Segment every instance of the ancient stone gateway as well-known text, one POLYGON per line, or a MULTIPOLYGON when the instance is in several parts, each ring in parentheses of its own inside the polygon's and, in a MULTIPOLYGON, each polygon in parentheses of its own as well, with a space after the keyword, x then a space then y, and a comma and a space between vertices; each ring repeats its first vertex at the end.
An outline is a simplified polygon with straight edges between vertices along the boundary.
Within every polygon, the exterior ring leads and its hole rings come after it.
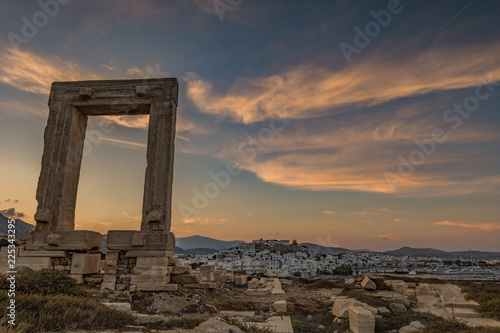
MULTIPOLYGON (((134 258, 134 263, 143 267, 135 274, 136 286, 156 285, 155 290, 166 290, 169 279, 167 267, 172 260, 175 243, 174 235, 170 232, 175 128, 178 97, 178 81, 174 78, 162 79, 53 82, 49 100, 49 114, 44 136, 44 147, 41 171, 36 196, 38 207, 35 215, 36 229, 29 234, 25 257, 45 257, 40 264, 45 265, 47 258, 63 257, 69 253, 69 259, 79 258, 73 274, 99 273, 95 269, 102 235, 94 231, 74 230, 74 217, 80 169, 88 116, 138 115, 150 114, 147 154, 147 165, 144 191, 142 220, 140 230, 115 230, 108 233, 107 246, 110 251, 106 259, 107 281, 102 282, 109 285, 115 278, 119 257, 134 258)), ((133 284, 135 276, 130 276, 133 284)))

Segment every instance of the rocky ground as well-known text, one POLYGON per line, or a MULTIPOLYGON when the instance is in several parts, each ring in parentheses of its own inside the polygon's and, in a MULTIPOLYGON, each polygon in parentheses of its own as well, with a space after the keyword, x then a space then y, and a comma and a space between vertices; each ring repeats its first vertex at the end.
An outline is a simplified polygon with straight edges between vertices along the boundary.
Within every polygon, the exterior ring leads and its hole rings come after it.
MULTIPOLYGON (((180 289, 174 292, 138 292, 131 294, 127 292, 108 292, 95 289, 92 293, 110 306, 132 313, 137 321, 137 326, 129 326, 124 332, 244 332, 235 323, 255 328, 246 331, 259 333, 270 332, 286 333, 315 332, 349 332, 349 321, 354 321, 350 316, 349 307, 360 307, 363 311, 368 310, 374 322, 366 321, 371 327, 361 332, 374 332, 375 322, 387 315, 399 315, 407 313, 427 313, 444 318, 455 318, 473 326, 486 325, 500 328, 500 322, 490 319, 482 318, 473 308, 474 302, 466 301, 459 288, 451 284, 414 284, 396 280, 386 281, 379 279, 370 282, 352 279, 340 282, 323 280, 311 283, 298 279, 292 280, 262 279, 246 286, 237 286, 221 283, 214 289, 180 289), (173 320, 197 322, 197 327, 193 329, 165 329, 161 322, 168 322, 173 320)), ((393 327, 385 332, 417 332, 429 323, 424 314, 419 320, 408 319, 404 326, 393 327)), ((414 318, 414 314, 407 317, 414 318)))

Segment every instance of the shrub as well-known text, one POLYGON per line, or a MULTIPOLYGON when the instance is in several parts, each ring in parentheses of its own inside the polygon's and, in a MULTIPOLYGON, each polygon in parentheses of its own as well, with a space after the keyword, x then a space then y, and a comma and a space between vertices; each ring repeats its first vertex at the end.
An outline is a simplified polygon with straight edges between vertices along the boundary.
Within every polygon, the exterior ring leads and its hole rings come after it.
MULTIPOLYGON (((440 320, 440 318, 429 313, 425 313, 415 312, 410 310, 400 314, 390 314, 382 316, 382 318, 376 320, 375 332, 384 332, 403 327, 409 325, 413 321, 420 321, 422 324, 427 325, 430 323, 440 320)), ((455 332, 453 331, 442 331, 439 333, 448 332, 455 332)))
POLYGON ((337 329, 338 329, 338 325, 333 323, 334 315, 328 310, 324 309, 316 312, 312 312, 308 314, 304 313, 292 315, 292 323, 295 333, 317 333, 332 332, 337 329), (321 325, 325 328, 322 330, 317 327, 321 325))
POLYGON ((441 319, 443 320, 436 321, 432 323, 420 332, 423 333, 441 333, 445 332, 462 333, 500 333, 500 328, 488 327, 470 327, 465 324, 458 321, 447 320, 441 319))
MULTIPOLYGON (((66 274, 58 271, 44 270, 39 270, 41 271, 27 272, 19 275, 16 280, 16 292, 23 294, 57 295, 62 295, 81 296, 85 295, 85 291, 84 287, 77 284, 75 280, 66 274)), ((0 289, 7 290, 9 285, 5 275, 0 278, 0 289)))
POLYGON ((498 319, 500 319, 500 297, 497 297, 482 303, 476 308, 476 310, 489 316, 498 319))
POLYGON ((481 312, 490 317, 500 319, 500 284, 492 282, 482 282, 478 283, 473 283, 467 284, 462 287, 462 291, 466 293, 466 299, 471 299, 476 301, 481 304, 475 309, 481 312))
MULTIPOLYGON (((29 295, 21 294, 16 294, 16 322, 29 326, 26 331, 37 333, 38 332, 78 329, 91 330, 109 328, 121 328, 134 322, 131 315, 112 309, 106 307, 96 300, 77 296, 59 295, 39 295, 33 294, 29 295)), ((0 292, 0 317, 6 317, 6 308, 9 300, 6 292, 0 292)))

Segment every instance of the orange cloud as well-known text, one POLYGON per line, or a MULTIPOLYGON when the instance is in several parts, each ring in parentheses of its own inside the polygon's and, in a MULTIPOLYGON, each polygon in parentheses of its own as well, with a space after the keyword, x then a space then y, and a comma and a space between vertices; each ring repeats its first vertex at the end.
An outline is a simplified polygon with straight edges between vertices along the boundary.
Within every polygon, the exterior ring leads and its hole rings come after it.
POLYGON ((76 63, 64 60, 56 56, 40 56, 30 52, 10 48, 0 55, 0 82, 10 85, 22 90, 38 94, 49 94, 51 83, 55 81, 65 81, 99 79, 99 76, 86 69, 82 68, 76 63))
POLYGON ((334 211, 323 211, 324 214, 329 215, 338 215, 338 213, 334 211))
POLYGON ((194 217, 196 218, 184 219, 183 222, 184 224, 193 225, 218 225, 225 224, 229 222, 227 219, 208 218, 194 217))
MULTIPOLYGON (((62 59, 56 56, 38 55, 31 52, 8 48, 4 53, 0 54, 0 82, 7 84, 24 91, 48 96, 52 82, 59 81, 70 81, 104 79, 114 78, 108 74, 103 76, 96 71, 84 68, 75 62, 62 59)), ((46 118, 46 103, 35 105, 28 103, 11 100, 0 102, 0 107, 10 109, 12 113, 21 114, 34 114, 46 118)), ((148 130, 149 116, 143 116, 103 116, 102 118, 121 126, 148 130)), ((180 133, 188 131, 201 134, 210 133, 207 129, 200 124, 179 115, 176 124, 176 131, 180 133)), ((150 66, 144 70, 134 67, 127 69, 125 74, 146 78, 150 76, 154 71, 149 72, 148 68, 154 68, 150 66)), ((117 70, 114 76, 121 75, 121 71, 117 70)))
POLYGON ((227 117, 242 123, 250 123, 278 117, 302 119, 340 113, 351 107, 373 106, 403 97, 414 96, 436 91, 464 88, 480 85, 478 76, 489 76, 493 82, 500 80, 500 61, 497 56, 500 51, 500 45, 473 45, 457 50, 453 49, 428 51, 411 58, 410 62, 398 62, 379 59, 369 59, 339 71, 335 71, 315 66, 299 66, 287 72, 265 77, 250 79, 241 79, 225 95, 215 92, 212 85, 192 72, 184 78, 188 85, 187 95, 202 112, 227 117))
POLYGON ((500 230, 500 224, 491 222, 469 222, 461 221, 457 222, 449 221, 442 221, 440 222, 436 222, 432 224, 436 225, 455 226, 467 228, 474 228, 486 231, 500 230))
MULTIPOLYGON (((218 155, 221 159, 238 161, 240 168, 254 173, 263 181, 294 188, 314 190, 345 190, 393 193, 385 177, 387 170, 397 175, 400 162, 399 155, 407 158, 409 153, 418 148, 413 140, 428 138, 433 129, 444 124, 438 112, 431 112, 436 106, 417 103, 396 111, 387 111, 341 118, 336 117, 316 119, 292 123, 280 132, 275 134, 270 142, 259 142, 264 147, 260 151, 248 142, 247 136, 237 136, 231 140, 232 146, 222 150, 218 155), (254 157, 246 151, 253 149, 255 153, 254 157), (301 124, 307 121, 307 126, 301 124)), ((431 156, 426 156, 424 166, 417 166, 413 175, 406 177, 398 184, 396 191, 400 193, 440 195, 447 191, 451 193, 469 193, 485 191, 499 191, 500 176, 485 177, 475 168, 471 167, 470 151, 457 149, 457 144, 464 143, 468 144, 500 141, 500 133, 495 125, 479 125, 468 122, 466 130, 449 131, 447 141, 436 145, 436 153, 431 156)), ((483 163, 494 161, 498 157, 487 153, 479 155, 481 148, 475 148, 475 154, 483 157, 483 163)), ((370 211, 370 213, 384 213, 381 211, 370 211)))

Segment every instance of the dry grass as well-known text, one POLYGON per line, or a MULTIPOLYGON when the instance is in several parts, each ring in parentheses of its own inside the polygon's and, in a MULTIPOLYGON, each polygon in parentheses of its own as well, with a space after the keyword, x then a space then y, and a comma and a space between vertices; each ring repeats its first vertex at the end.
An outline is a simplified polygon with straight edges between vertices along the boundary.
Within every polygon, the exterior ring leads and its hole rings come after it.
MULTIPOLYGON (((112 309, 106 307, 96 300, 77 296, 59 295, 32 295, 16 294, 16 323, 23 323, 28 327, 27 331, 35 333, 39 332, 52 331, 75 329, 85 329, 89 330, 109 328, 121 328, 134 322, 131 315, 112 309)), ((6 309, 9 300, 5 291, 0 293, 0 317, 6 317, 6 309)))
MULTIPOLYGON (((433 322, 440 320, 440 318, 429 313, 425 313, 415 312, 410 310, 400 314, 391 314, 385 315, 380 318, 376 320, 376 325, 375 332, 386 332, 395 329, 401 329, 399 328, 409 325, 413 321, 420 321, 422 324, 427 325, 433 322)), ((454 331, 443 331, 439 333, 452 332, 454 331)))
POLYGON ((421 331, 421 333, 442 333, 446 332, 461 333, 500 333, 500 328, 488 327, 470 327, 463 323, 457 321, 445 320, 440 320, 430 324, 426 328, 421 331))
POLYGON ((488 316, 493 318, 500 319, 500 283, 490 282, 481 282, 477 283, 471 283, 467 284, 461 288, 464 293, 466 293, 466 298, 476 301, 480 304, 476 309, 478 311, 488 316))

